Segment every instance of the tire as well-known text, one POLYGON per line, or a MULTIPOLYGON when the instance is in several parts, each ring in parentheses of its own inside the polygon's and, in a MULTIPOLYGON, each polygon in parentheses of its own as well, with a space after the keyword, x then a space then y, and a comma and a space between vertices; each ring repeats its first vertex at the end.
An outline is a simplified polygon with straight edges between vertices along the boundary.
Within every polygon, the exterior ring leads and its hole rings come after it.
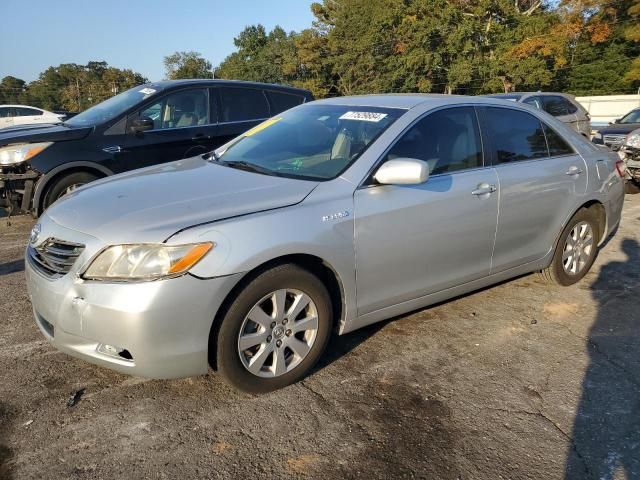
POLYGON ((625 193, 628 194, 636 194, 640 193, 640 184, 637 183, 633 180, 627 180, 625 183, 625 193))
POLYGON ((88 172, 74 172, 62 176, 54 181, 54 182, 48 189, 43 201, 43 211, 54 203, 66 193, 69 188, 75 188, 91 182, 98 179, 98 176, 88 172))
POLYGON ((218 371, 228 382, 241 391, 256 394, 269 392, 286 386, 303 379, 321 357, 329 340, 333 322, 331 300, 327 289, 317 277, 303 268, 290 264, 285 264, 260 273, 240 291, 225 313, 220 326, 215 346, 218 371), (282 298, 286 298, 283 310, 276 309, 273 292, 287 292, 282 298), (311 301, 299 314, 295 314, 294 302, 305 299, 305 295, 311 301), (242 347, 255 342, 252 335, 261 337, 260 343, 241 351, 241 337, 245 343, 242 347), (294 330, 313 325, 314 313, 317 318, 315 333, 311 328, 294 333, 294 330), (279 365, 276 357, 284 360, 279 365), (287 313, 279 316, 279 310, 287 313), (258 313, 267 313, 266 318, 258 313), (254 319, 262 321, 260 326, 254 319), (277 363, 281 368, 278 373, 277 363))
POLYGON ((559 239, 551 264, 547 268, 540 272, 543 279, 548 282, 563 286, 569 286, 578 282, 586 275, 593 264, 597 255, 599 236, 599 222, 596 213, 589 209, 582 209, 575 214, 564 229, 559 239), (588 225, 588 230, 584 230, 584 237, 580 239, 580 234, 584 225, 588 225), (581 242, 576 244, 574 239, 576 231, 581 242), (579 255, 570 255, 575 248, 579 255), (587 253, 587 244, 591 247, 587 253), (564 258, 566 251, 568 257, 564 258))

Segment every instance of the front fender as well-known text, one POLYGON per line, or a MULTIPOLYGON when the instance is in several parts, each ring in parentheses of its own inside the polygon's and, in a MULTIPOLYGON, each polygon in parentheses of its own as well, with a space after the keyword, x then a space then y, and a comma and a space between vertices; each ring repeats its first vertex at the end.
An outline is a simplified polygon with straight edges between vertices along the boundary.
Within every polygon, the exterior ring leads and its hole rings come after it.
POLYGON ((78 169, 93 170, 106 176, 110 176, 114 174, 114 172, 100 164, 88 161, 73 161, 58 166, 52 169, 42 176, 41 176, 35 186, 32 205, 35 216, 39 216, 42 212, 40 210, 42 197, 52 179, 59 174, 64 172, 66 170, 78 169))

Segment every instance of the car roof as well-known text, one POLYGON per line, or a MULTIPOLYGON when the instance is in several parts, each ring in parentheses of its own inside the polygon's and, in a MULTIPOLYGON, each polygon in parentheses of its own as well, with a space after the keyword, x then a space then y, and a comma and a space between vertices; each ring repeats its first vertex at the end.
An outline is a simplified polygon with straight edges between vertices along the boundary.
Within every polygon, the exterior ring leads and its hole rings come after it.
POLYGON ((29 108, 44 111, 44 110, 38 107, 30 106, 31 105, 12 104, 1 104, 0 107, 14 107, 29 108))
POLYGON ((174 87, 186 85, 211 86, 243 86, 260 88, 272 90, 280 90, 292 92, 296 92, 302 95, 310 95, 310 91, 304 89, 291 86, 238 80, 214 79, 182 79, 180 80, 165 80, 154 82, 150 82, 144 85, 155 87, 163 90, 174 87))
POLYGON ((420 105, 428 106, 434 108, 441 106, 460 104, 497 105, 504 105, 513 106, 513 102, 496 98, 492 98, 481 96, 447 95, 443 94, 378 94, 372 95, 337 97, 319 100, 310 103, 316 104, 350 106, 359 107, 374 107, 389 108, 410 109, 420 105))

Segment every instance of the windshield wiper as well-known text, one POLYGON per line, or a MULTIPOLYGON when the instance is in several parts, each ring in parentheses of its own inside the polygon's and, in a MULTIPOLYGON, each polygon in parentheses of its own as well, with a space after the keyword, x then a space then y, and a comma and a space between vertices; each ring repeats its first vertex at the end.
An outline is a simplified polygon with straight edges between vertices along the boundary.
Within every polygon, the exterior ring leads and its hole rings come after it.
POLYGON ((280 176, 275 172, 267 168, 251 163, 244 161, 226 161, 218 159, 217 161, 221 164, 229 167, 251 172, 269 175, 276 176, 280 176))

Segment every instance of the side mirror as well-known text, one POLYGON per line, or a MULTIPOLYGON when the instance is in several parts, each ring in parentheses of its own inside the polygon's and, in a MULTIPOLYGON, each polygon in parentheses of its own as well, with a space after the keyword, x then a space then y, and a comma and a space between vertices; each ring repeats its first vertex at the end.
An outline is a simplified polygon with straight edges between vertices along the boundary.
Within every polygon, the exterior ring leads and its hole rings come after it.
POLYGON ((427 163, 421 160, 410 158, 396 158, 398 159, 389 160, 381 165, 374 175, 374 179, 381 184, 400 185, 412 185, 425 183, 429 177, 429 167, 427 163))
POLYGON ((138 133, 145 131, 152 130, 154 127, 154 123, 152 119, 148 117, 142 117, 133 120, 130 125, 131 132, 138 133))
POLYGON ((613 122, 610 122, 610 125, 615 124, 619 124, 620 122, 620 118, 615 119, 613 122))

